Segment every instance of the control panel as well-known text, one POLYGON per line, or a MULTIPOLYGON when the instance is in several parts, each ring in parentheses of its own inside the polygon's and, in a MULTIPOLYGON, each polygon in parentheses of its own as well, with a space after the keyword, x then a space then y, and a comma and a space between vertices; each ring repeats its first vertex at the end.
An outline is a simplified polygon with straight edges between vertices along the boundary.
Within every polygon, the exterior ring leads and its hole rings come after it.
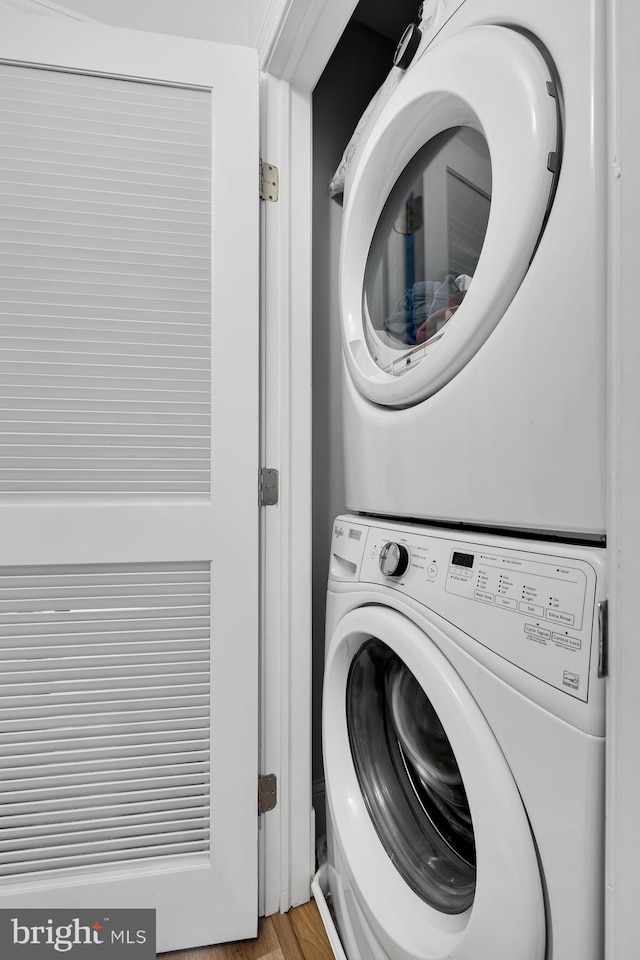
POLYGON ((587 578, 584 570, 559 560, 534 560, 529 557, 523 559, 499 552, 480 551, 470 552, 452 550, 445 587, 447 591, 470 600, 491 604, 536 620, 546 620, 550 628, 567 627, 580 631, 584 619, 586 598, 587 578))
POLYGON ((454 532, 426 534, 407 528, 359 524, 339 517, 333 534, 331 578, 383 585, 427 607, 473 639, 532 676, 583 702, 588 702, 591 668, 597 631, 596 603, 598 571, 603 569, 600 557, 592 559, 588 549, 558 545, 554 553, 550 545, 494 537, 490 543, 470 534, 459 538, 454 532))

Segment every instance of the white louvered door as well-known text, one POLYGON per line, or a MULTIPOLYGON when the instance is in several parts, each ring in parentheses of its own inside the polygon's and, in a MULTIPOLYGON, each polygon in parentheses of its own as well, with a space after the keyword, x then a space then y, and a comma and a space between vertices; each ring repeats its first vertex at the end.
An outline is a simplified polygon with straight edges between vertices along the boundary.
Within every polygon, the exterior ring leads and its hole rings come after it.
POLYGON ((72 22, 2 15, 0 25, 0 661, 0 907, 156 907, 159 951, 254 936, 257 922, 258 428, 258 73, 256 51, 72 22))

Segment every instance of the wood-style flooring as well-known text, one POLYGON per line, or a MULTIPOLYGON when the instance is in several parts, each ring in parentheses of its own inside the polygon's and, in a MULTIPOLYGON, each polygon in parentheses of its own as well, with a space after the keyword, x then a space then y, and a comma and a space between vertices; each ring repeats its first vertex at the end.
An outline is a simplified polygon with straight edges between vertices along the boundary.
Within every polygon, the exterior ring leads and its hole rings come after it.
POLYGON ((258 937, 255 939, 161 954, 161 960, 334 960, 334 956, 314 900, 292 909, 286 914, 276 914, 259 920, 258 937))

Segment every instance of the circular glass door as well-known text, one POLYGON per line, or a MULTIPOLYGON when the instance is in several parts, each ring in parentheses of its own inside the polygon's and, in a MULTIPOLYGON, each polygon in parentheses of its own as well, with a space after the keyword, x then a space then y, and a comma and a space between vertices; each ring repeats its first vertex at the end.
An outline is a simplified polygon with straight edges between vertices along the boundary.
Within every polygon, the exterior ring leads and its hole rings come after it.
POLYGON ((473 902, 476 882, 476 857, 471 813, 459 768, 451 744, 431 702, 407 667, 393 651, 379 640, 371 639, 361 647, 352 664, 347 685, 347 722, 351 750, 358 781, 376 831, 390 859, 405 881, 421 899, 443 913, 458 914, 467 910, 473 902))
MULTIPOLYGON (((330 598, 328 609, 329 642, 325 661, 322 732, 331 863, 350 892, 342 908, 353 915, 354 930, 364 922, 387 956, 410 960, 466 960, 470 957, 490 957, 494 960, 542 960, 545 954, 545 916, 539 868, 528 818, 505 756, 479 704, 444 652, 457 645, 434 624, 422 619, 420 625, 379 601, 351 608, 334 623, 335 603, 350 603, 347 594, 330 598)), ((478 686, 481 697, 493 698, 493 686, 478 686)))
POLYGON ((543 232, 560 172, 561 118, 558 89, 546 59, 530 39, 505 26, 473 26, 429 47, 399 82, 361 146, 345 198, 340 259, 340 287, 343 347, 348 371, 358 391, 369 401, 394 407, 409 406, 428 398, 448 383, 472 359, 507 312, 526 275, 543 232))

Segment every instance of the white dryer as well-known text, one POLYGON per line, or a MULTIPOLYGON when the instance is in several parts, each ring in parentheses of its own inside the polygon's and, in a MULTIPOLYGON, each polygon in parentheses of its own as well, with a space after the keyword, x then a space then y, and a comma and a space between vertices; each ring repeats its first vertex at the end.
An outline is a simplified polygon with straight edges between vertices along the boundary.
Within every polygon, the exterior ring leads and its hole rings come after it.
POLYGON ((323 728, 328 830, 326 877, 342 944, 349 960, 603 960, 604 681, 599 675, 599 606, 606 585, 602 550, 497 537, 489 539, 419 526, 398 526, 346 516, 335 521, 331 554, 323 708, 323 728))
POLYGON ((346 175, 340 262, 340 291, 344 362, 344 455, 348 509, 392 517, 452 521, 524 531, 555 531, 595 539, 605 530, 605 395, 606 229, 605 8, 598 0, 528 0, 516 4, 502 0, 434 0, 427 4, 422 37, 414 58, 404 71, 396 66, 361 132, 346 175))

